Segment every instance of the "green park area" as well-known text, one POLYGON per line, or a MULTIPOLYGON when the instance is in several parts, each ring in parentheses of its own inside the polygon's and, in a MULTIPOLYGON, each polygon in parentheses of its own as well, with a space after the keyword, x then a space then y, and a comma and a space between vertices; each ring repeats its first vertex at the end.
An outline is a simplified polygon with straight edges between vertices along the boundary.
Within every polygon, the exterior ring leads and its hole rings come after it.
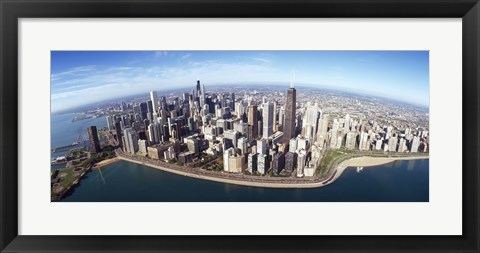
POLYGON ((223 166, 223 159, 218 159, 212 156, 208 156, 210 157, 205 161, 204 160, 203 165, 199 165, 202 169, 206 170, 217 171, 223 171, 224 167, 223 166))
POLYGON ((105 146, 101 152, 96 153, 92 153, 88 152, 85 148, 72 149, 68 151, 67 155, 73 159, 72 162, 67 164, 67 168, 56 170, 51 173, 51 201, 60 200, 68 191, 94 164, 104 160, 116 157, 113 146, 105 146))

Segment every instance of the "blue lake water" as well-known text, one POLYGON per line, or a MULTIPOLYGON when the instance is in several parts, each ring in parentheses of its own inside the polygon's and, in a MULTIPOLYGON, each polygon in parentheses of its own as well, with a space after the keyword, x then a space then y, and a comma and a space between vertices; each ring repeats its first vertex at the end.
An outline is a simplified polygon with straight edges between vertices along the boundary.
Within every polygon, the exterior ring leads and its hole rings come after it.
POLYGON ((412 160, 410 161, 396 161, 390 164, 366 168, 359 172, 354 168, 347 169, 337 181, 325 187, 305 189, 278 189, 241 186, 216 182, 185 177, 129 162, 120 161, 104 168, 100 171, 94 170, 88 173, 81 181, 81 183, 62 201, 104 202, 195 202, 199 201, 218 202, 230 201, 243 202, 335 202, 398 202, 425 202, 429 200, 429 160, 412 160))
MULTIPOLYGON (((423 160, 397 161, 389 164, 364 168, 360 173, 354 168, 347 169, 334 183, 324 187, 304 189, 277 189, 241 186, 191 178, 162 171, 145 166, 122 161, 106 166, 101 171, 102 175, 98 170, 90 171, 70 193, 61 201, 80 202, 197 202, 201 201, 214 202, 234 201, 239 202, 429 202, 429 159, 423 160)), ((85 134, 88 126, 94 125, 101 129, 106 126, 105 118, 93 118, 75 122, 70 122, 75 114, 52 115, 52 148, 70 144, 76 140, 78 134, 85 134)), ((62 152, 52 154, 52 158, 62 155, 62 152)), ((64 165, 52 166, 52 169, 63 168, 64 165)))
MULTIPOLYGON (((79 135, 83 140, 89 140, 86 136, 87 132, 87 128, 90 126, 95 126, 99 129, 107 126, 106 120, 104 117, 94 118, 87 119, 74 122, 70 121, 75 117, 75 114, 69 113, 71 114, 51 115, 51 149, 63 146, 69 145, 76 141, 79 135)), ((65 155, 67 151, 56 152, 56 153, 51 152, 51 158, 53 159, 57 157, 65 155)), ((65 168, 65 164, 61 165, 52 165, 50 169, 56 169, 65 168)), ((77 146, 85 145, 89 146, 88 141, 86 141, 77 146)))

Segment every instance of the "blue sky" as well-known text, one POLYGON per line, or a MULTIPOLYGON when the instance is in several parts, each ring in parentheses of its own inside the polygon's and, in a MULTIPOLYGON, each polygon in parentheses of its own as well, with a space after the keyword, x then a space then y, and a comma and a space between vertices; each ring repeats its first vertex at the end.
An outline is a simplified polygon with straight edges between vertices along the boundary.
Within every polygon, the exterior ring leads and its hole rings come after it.
POLYGON ((200 79, 208 91, 208 85, 250 84, 255 83, 285 84, 287 89, 294 72, 297 85, 306 85, 353 91, 394 99, 418 105, 429 106, 429 58, 428 51, 51 51, 51 98, 52 112, 60 111, 91 103, 147 92, 151 90, 160 90, 185 87, 193 88, 196 80, 200 79))

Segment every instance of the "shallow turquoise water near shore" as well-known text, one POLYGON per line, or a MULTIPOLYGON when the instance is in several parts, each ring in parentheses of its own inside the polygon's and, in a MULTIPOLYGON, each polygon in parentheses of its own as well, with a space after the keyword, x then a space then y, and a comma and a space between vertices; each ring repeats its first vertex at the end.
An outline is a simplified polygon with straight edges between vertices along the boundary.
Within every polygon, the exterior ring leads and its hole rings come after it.
POLYGON ((94 170, 88 173, 74 190, 61 201, 70 202, 198 202, 202 201, 213 202, 226 202, 230 201, 241 202, 429 202, 429 160, 396 161, 385 165, 365 168, 358 173, 355 167, 347 169, 340 178, 330 185, 318 188, 300 189, 277 189, 241 186, 197 179, 182 176, 162 171, 141 165, 120 161, 103 168, 101 172, 94 170))

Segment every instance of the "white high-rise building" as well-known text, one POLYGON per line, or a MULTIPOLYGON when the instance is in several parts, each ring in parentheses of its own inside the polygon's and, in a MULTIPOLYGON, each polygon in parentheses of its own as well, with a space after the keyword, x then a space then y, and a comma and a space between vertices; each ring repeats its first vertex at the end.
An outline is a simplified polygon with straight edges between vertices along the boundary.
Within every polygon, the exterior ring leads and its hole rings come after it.
POLYGON ((397 137, 391 136, 388 141, 388 151, 393 152, 397 151, 397 147, 398 139, 397 137))
POLYGON ((146 155, 148 153, 147 150, 147 146, 148 146, 146 142, 146 140, 138 140, 139 152, 144 155, 146 155))
POLYGON ((356 132, 351 131, 353 132, 348 132, 346 135, 346 144, 345 142, 346 149, 352 150, 355 149, 356 143, 356 132))
POLYGON ((237 149, 238 147, 241 151, 241 154, 245 156, 248 154, 246 154, 247 152, 247 143, 248 143, 247 139, 248 138, 242 137, 237 140, 237 149))
POLYGON ((292 138, 289 143, 289 152, 296 152, 297 148, 297 137, 293 138, 292 138))
POLYGON ((341 148, 343 137, 342 135, 341 135, 337 137, 336 148, 339 149, 341 148))
POLYGON ((200 104, 200 108, 204 108, 203 107, 205 104, 205 88, 203 83, 201 86, 199 97, 200 104))
POLYGON ((285 110, 284 106, 281 106, 279 110, 278 117, 278 123, 283 126, 284 126, 284 122, 285 110))
POLYGON ((414 136, 412 140, 411 148, 410 152, 414 153, 418 152, 418 150, 420 143, 420 138, 418 136, 414 136))
POLYGON ((308 139, 302 137, 298 137, 297 140, 297 149, 300 149, 309 150, 309 143, 308 139))
POLYGON ((392 137, 393 133, 392 134, 393 128, 392 126, 388 126, 386 129, 386 139, 390 139, 388 138, 392 137))
POLYGON ((262 115, 263 121, 262 119, 263 127, 263 137, 266 138, 270 137, 273 133, 273 107, 273 103, 270 102, 266 100, 266 97, 263 98, 262 109, 262 115))
POLYGON ((383 139, 377 139, 375 142, 375 150, 381 150, 383 141, 383 139))
POLYGON ((257 169, 258 173, 259 173, 263 175, 267 173, 269 169, 270 168, 269 163, 268 155, 266 154, 258 154, 257 161, 257 169))
POLYGON ((107 126, 109 130, 109 131, 113 131, 114 129, 114 125, 112 116, 107 116, 106 118, 107 122, 107 126))
POLYGON ((304 150, 300 150, 302 151, 299 151, 297 159, 297 177, 303 177, 304 175, 304 170, 306 163, 306 151, 304 150))
POLYGON ((398 152, 402 153, 406 151, 407 149, 406 143, 406 139, 402 138, 401 138, 399 142, 398 151, 398 152))
POLYGON ((155 144, 160 142, 161 136, 161 129, 160 124, 156 123, 151 123, 148 127, 149 141, 151 144, 155 144))
POLYGON ((152 105, 154 113, 157 111, 158 103, 157 95, 156 91, 150 91, 150 98, 152 102, 152 105))
POLYGON ((256 141, 257 147, 256 146, 257 150, 257 153, 262 154, 267 154, 267 140, 263 138, 261 139, 256 141))
POLYGON ((233 147, 230 147, 230 148, 224 151, 223 157, 224 165, 223 163, 224 169, 224 171, 228 172, 229 170, 229 158, 235 154, 235 151, 233 147))
POLYGON ((328 127, 329 115, 328 114, 324 114, 319 118, 318 125, 317 136, 317 140, 315 141, 319 141, 321 136, 322 137, 324 137, 321 139, 326 140, 328 139, 327 134, 328 127))
POLYGON ((363 131, 360 135, 359 151, 360 150, 368 150, 368 135, 369 137, 368 133, 364 132, 363 131))
POLYGON ((349 114, 346 114, 344 124, 344 133, 348 133, 350 130, 350 118, 349 114))
POLYGON ((330 130, 331 134, 330 139, 330 147, 332 148, 336 148, 337 146, 338 136, 338 132, 340 124, 337 120, 338 119, 334 119, 332 126, 332 129, 330 130))
POLYGON ((124 131, 125 142, 124 145, 126 152, 133 154, 135 154, 139 149, 138 142, 138 138, 135 131, 131 128, 125 128, 124 131))
POLYGON ((304 135, 311 143, 315 140, 318 126, 318 121, 320 117, 321 113, 317 103, 313 105, 309 103, 307 106, 304 117, 303 121, 304 135))
POLYGON ((167 151, 164 151, 164 156, 166 160, 171 160, 176 159, 176 154, 173 146, 170 146, 167 151))

